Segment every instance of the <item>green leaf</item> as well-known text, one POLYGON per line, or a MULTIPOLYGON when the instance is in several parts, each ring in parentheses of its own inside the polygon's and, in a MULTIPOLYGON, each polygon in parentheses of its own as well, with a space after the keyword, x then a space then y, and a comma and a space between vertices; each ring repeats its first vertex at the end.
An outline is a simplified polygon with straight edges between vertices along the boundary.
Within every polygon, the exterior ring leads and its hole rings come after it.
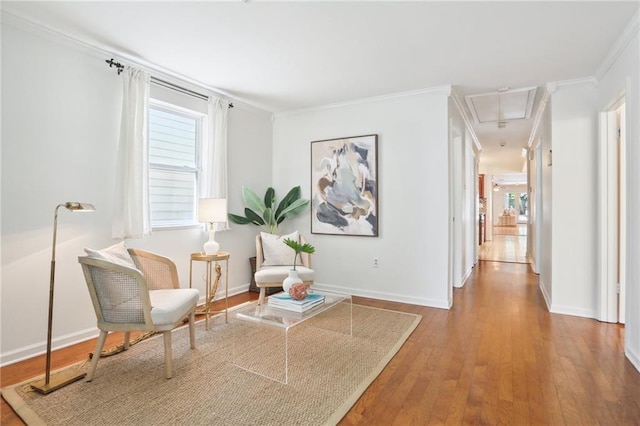
POLYGON ((283 215, 283 211, 293 203, 301 198, 301 191, 300 186, 296 186, 289 191, 282 200, 276 210, 275 218, 279 218, 283 215))
POLYGON ((273 233, 277 231, 278 225, 287 218, 293 217, 301 213, 309 204, 309 200, 302 200, 300 186, 296 186, 289 191, 282 201, 278 205, 275 195, 275 190, 271 187, 267 188, 265 195, 262 199, 254 192, 248 188, 243 186, 242 189, 242 198, 245 205, 245 217, 233 214, 228 215, 231 222, 239 224, 246 224, 251 223, 259 226, 263 226, 268 232, 273 233))
POLYGON ((266 208, 264 212, 263 211, 263 216, 262 216, 266 224, 270 226, 274 224, 275 222, 275 220, 273 216, 273 210, 270 208, 266 208))
POLYGON ((280 214, 283 217, 292 217, 297 215, 301 213, 306 208, 309 203, 309 200, 302 199, 298 199, 291 204, 283 210, 280 214))
POLYGON ((242 196, 245 206, 257 213, 262 214, 266 208, 266 207, 261 198, 257 196, 257 194, 248 188, 242 186, 242 196))
POLYGON ((302 252, 312 254, 315 252, 315 248, 310 243, 306 243, 302 244, 299 242, 288 238, 283 241, 287 246, 291 248, 298 254, 302 252))
POLYGON ((247 224, 252 223, 252 220, 245 217, 229 213, 228 216, 229 220, 233 223, 238 224, 247 224))
POLYGON ((249 208, 245 208, 245 214, 247 218, 251 220, 251 222, 257 225, 262 226, 260 225, 265 225, 265 222, 262 217, 250 209, 249 208))
POLYGON ((271 187, 269 187, 265 193, 264 200, 264 204, 266 208, 273 208, 276 200, 275 199, 275 190, 271 187))

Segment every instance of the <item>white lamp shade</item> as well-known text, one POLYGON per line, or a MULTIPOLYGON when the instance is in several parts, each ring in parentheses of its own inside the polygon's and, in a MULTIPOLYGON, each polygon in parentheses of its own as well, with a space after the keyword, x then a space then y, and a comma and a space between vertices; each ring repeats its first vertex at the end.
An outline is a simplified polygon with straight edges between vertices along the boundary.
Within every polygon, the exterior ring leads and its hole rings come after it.
POLYGON ((199 198, 198 215, 198 221, 202 223, 207 222, 211 223, 216 222, 226 222, 228 214, 227 209, 227 200, 220 198, 199 198))

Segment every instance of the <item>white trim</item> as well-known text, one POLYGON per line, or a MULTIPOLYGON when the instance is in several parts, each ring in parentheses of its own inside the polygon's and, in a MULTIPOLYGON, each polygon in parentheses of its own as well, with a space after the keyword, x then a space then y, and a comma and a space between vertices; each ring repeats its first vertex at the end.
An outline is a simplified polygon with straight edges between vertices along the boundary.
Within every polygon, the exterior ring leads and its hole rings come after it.
POLYGON ((284 117, 300 114, 344 107, 389 100, 426 94, 444 94, 448 96, 451 94, 451 86, 448 85, 429 88, 414 90, 383 95, 346 101, 294 110, 273 113, 275 118, 284 117))
POLYGON ((550 313, 568 315, 582 317, 586 318, 597 319, 597 312, 594 310, 576 308, 571 306, 566 306, 552 305, 550 309, 550 313))
POLYGON ((318 283, 314 283, 313 287, 314 289, 330 291, 364 297, 388 301, 403 303, 429 307, 445 309, 449 309, 450 307, 448 300, 434 299, 415 297, 393 293, 376 291, 363 290, 359 288, 355 288, 318 283))
POLYGON ((577 85, 591 85, 594 87, 598 86, 598 80, 591 76, 592 77, 588 77, 566 80, 550 82, 546 84, 546 89, 552 94, 563 87, 577 85))
MULTIPOLYGON (((46 343, 43 342, 26 346, 8 352, 0 353, 0 368, 46 353, 46 343)), ((52 350, 54 351, 74 345, 97 337, 99 333, 98 328, 90 328, 81 331, 54 338, 52 342, 52 350)), ((229 288, 228 293, 228 297, 247 292, 249 288, 249 283, 229 288)), ((223 299, 225 290, 223 286, 219 286, 214 301, 223 299)), ((202 305, 205 301, 205 296, 201 296, 198 303, 202 305)))
MULTIPOLYGON (((0 354, 0 367, 4 367, 8 365, 41 355, 46 353, 46 342, 39 343, 26 346, 0 354)), ((100 331, 96 328, 91 328, 58 337, 52 339, 52 351, 58 350, 96 337, 97 337, 100 331)))
POLYGON ((549 90, 545 88, 540 102, 536 111, 532 128, 527 144, 527 148, 531 148, 536 135, 542 118, 547 105, 550 98, 550 94, 549 90))
MULTIPOLYGON (((470 278, 473 271, 473 267, 471 268, 470 268, 464 276, 462 280, 462 282, 460 288, 463 288, 466 283, 466 281, 470 278)), ((476 243, 477 245, 477 240, 476 243)), ((475 235, 475 232, 474 233, 475 235)))
POLYGON ((542 279, 539 279, 539 287, 543 296, 548 311, 551 311, 551 298, 549 294, 547 293, 544 285, 542 279))
POLYGON ((36 22, 0 9, 0 16, 2 25, 7 24, 46 38, 54 38, 58 40, 87 50, 97 57, 103 56, 105 61, 111 57, 118 61, 126 62, 169 82, 197 91, 203 91, 207 94, 222 97, 233 102, 235 107, 262 112, 271 112, 248 101, 189 77, 122 51, 89 38, 55 29, 40 22, 36 22))
POLYGON ((640 10, 633 17, 610 49, 609 52, 603 61, 597 69, 594 75, 597 80, 601 80, 611 67, 617 60, 631 41, 640 31, 640 10))
POLYGON ((624 352, 627 358, 640 373, 640 355, 632 351, 632 349, 629 345, 625 345, 624 350, 624 352))
POLYGON ((471 122, 465 110, 462 106, 458 93, 452 87, 451 95, 450 95, 454 102, 463 119, 468 132, 471 135, 476 153, 479 153, 482 149, 481 145, 471 122))

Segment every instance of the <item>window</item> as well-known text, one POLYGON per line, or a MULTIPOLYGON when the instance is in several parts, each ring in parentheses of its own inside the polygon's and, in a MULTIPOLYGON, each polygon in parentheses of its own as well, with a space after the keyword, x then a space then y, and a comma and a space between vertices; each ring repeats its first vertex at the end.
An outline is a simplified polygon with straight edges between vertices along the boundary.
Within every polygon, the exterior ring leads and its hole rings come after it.
POLYGON ((196 211, 198 195, 198 180, 200 172, 200 151, 203 122, 203 115, 195 112, 152 100, 149 109, 149 194, 151 221, 152 228, 181 226, 197 224, 196 211))

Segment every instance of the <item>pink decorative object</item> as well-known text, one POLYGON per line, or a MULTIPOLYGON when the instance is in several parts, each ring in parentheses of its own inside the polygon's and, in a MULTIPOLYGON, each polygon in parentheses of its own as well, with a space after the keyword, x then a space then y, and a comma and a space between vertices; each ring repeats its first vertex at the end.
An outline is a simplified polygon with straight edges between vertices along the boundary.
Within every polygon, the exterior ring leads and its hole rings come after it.
POLYGON ((305 284, 301 283, 295 283, 297 284, 293 284, 289 290, 289 294, 293 299, 298 300, 303 300, 307 295, 307 289, 305 284))

